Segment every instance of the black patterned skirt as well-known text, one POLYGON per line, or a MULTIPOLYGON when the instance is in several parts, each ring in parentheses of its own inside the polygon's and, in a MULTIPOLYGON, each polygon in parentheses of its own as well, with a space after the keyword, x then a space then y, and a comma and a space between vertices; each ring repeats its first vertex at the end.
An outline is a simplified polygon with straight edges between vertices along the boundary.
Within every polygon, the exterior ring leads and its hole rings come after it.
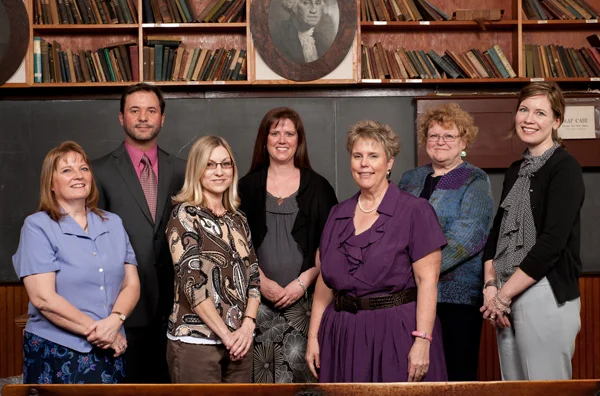
POLYGON ((317 381, 309 370, 305 358, 307 339, 313 297, 311 292, 307 299, 302 298, 288 308, 282 310, 276 309, 270 301, 266 301, 260 304, 257 319, 257 325, 255 331, 253 363, 253 383, 308 383, 317 381))
POLYGON ((55 343, 25 331, 23 342, 23 383, 28 384, 111 384, 123 382, 125 376, 124 359, 123 355, 113 358, 114 351, 110 349, 93 348, 89 353, 82 353, 55 343))

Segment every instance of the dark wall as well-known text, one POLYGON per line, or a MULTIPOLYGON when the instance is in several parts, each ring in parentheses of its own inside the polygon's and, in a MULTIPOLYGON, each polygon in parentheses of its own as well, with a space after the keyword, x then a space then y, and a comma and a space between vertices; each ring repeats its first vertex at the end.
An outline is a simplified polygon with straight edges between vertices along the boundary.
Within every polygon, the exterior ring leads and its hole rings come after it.
MULTIPOLYGON (((166 121, 158 141, 161 147, 185 159, 191 145, 199 136, 215 134, 225 137, 231 145, 242 175, 248 170, 257 128, 264 114, 273 107, 288 106, 298 110, 305 124, 312 167, 331 182, 340 200, 347 198, 357 191, 349 171, 349 158, 345 148, 345 136, 348 129, 355 122, 368 118, 389 124, 401 136, 403 148, 394 165, 392 179, 397 184, 403 171, 412 168, 416 162, 415 155, 414 120, 415 108, 411 97, 364 97, 360 98, 297 98, 167 99, 166 121)), ((0 281, 16 281, 11 258, 18 245, 19 233, 25 217, 35 211, 38 203, 40 166, 46 151, 65 140, 74 140, 81 144, 91 158, 102 156, 117 147, 123 141, 123 132, 118 120, 119 100, 75 100, 71 101, 0 101, 0 281)), ((587 198, 583 213, 582 248, 585 268, 589 271, 600 270, 600 227, 595 226, 594 219, 600 219, 600 172, 586 172, 587 198)), ((493 173, 491 178, 496 200, 500 196, 503 173, 493 173)))
MULTIPOLYGON (((357 191, 349 171, 349 158, 345 148, 345 133, 352 124, 363 119, 370 118, 390 124, 402 137, 404 147, 394 166, 392 179, 398 183, 402 171, 411 167, 415 162, 413 130, 414 110, 411 98, 348 98, 190 99, 167 99, 165 124, 159 138, 160 147, 185 159, 192 144, 199 136, 214 134, 223 136, 231 144, 242 175, 249 169, 254 141, 259 123, 265 113, 273 107, 288 106, 298 110, 305 124, 310 158, 313 168, 329 180, 342 200, 357 191)), ((110 152, 123 141, 123 131, 118 121, 119 100, 80 101, 1 101, 0 107, 0 281, 16 281, 11 258, 17 248, 20 230, 25 217, 35 211, 38 203, 40 167, 43 159, 48 150, 65 140, 74 140, 83 146, 90 158, 96 158, 110 152)))

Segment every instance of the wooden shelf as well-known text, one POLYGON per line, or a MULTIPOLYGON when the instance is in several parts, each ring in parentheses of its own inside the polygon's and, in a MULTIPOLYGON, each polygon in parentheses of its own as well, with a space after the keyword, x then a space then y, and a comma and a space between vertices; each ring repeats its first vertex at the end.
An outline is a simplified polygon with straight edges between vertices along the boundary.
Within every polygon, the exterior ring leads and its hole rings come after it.
POLYGON ((180 86, 201 85, 205 85, 209 86, 214 85, 220 86, 229 85, 249 85, 249 83, 246 79, 246 81, 144 81, 144 82, 160 86, 180 86))
POLYGON ((475 79, 469 78, 447 79, 381 79, 383 80, 375 79, 362 79, 359 83, 364 85, 383 84, 457 84, 475 84, 490 83, 494 84, 517 83, 530 82, 529 78, 516 77, 518 78, 501 79, 497 78, 481 78, 475 79))
MULTIPOLYGON (((483 28, 476 21, 454 21, 362 22, 358 23, 357 68, 360 63, 361 44, 371 46, 380 41, 385 49, 404 48, 408 50, 433 50, 442 55, 447 48, 460 53, 475 48, 483 51, 497 44, 501 47, 508 61, 519 77, 514 78, 407 79, 361 80, 357 83, 347 82, 350 86, 373 87, 378 84, 397 87, 422 84, 475 87, 491 85, 495 88, 543 80, 523 77, 525 73, 523 50, 525 44, 534 43, 540 45, 554 44, 577 48, 584 46, 589 47, 585 37, 600 31, 599 20, 525 20, 522 7, 525 0, 430 0, 438 7, 449 13, 454 10, 468 8, 500 8, 504 10, 503 20, 483 22, 483 28)), ((126 86, 133 82, 89 83, 33 83, 33 37, 37 36, 60 43, 63 49, 77 50, 101 48, 107 44, 128 40, 136 40, 139 53, 138 74, 143 75, 143 46, 148 35, 175 36, 181 38, 181 46, 186 49, 197 48, 213 49, 220 48, 236 48, 248 50, 248 73, 255 67, 249 26, 249 22, 229 23, 141 23, 141 18, 138 24, 69 24, 35 25, 31 27, 31 42, 26 64, 28 82, 5 84, 2 88, 108 87, 126 86)), ((163 86, 182 87, 192 85, 212 86, 219 85, 235 86, 254 85, 270 85, 269 83, 249 81, 163 81, 151 83, 163 86)), ((593 83, 600 82, 600 77, 582 78, 545 78, 544 80, 570 84, 587 88, 593 83)), ((192 0, 190 4, 192 13, 198 16, 207 4, 207 0, 192 0)), ((600 0, 586 0, 596 9, 600 8, 600 0)), ((319 80, 306 83, 283 83, 285 85, 320 84, 319 80)), ((246 4, 246 21, 250 20, 250 0, 246 4)), ((27 1, 28 10, 31 14, 33 2, 27 1)), ((140 9, 137 17, 143 16, 140 9)), ((270 84, 283 84, 274 81, 270 84)), ((137 0, 138 10, 141 2, 137 0)), ((356 0, 360 8, 360 0, 356 0)))
MULTIPOLYGON (((421 21, 399 22, 360 22, 361 31, 378 30, 421 30, 425 31, 433 29, 438 30, 442 30, 446 29, 451 30, 459 29, 470 30, 477 30, 481 31, 480 25, 474 21, 421 21)), ((484 22, 485 29, 513 29, 518 27, 518 20, 502 20, 500 21, 492 21, 484 22)))
POLYGON ((523 20, 522 25, 524 29, 554 29, 552 30, 561 29, 595 29, 600 30, 600 25, 599 20, 523 20))
POLYGON ((150 23, 144 23, 141 25, 144 30, 148 30, 175 29, 196 30, 194 29, 203 30, 221 30, 234 31, 245 30, 247 26, 247 23, 242 23, 162 23, 158 24, 150 23))
POLYGON ((128 86, 137 83, 137 81, 133 82, 96 82, 74 83, 35 83, 30 86, 35 88, 41 87, 45 88, 68 87, 93 87, 116 86, 128 86))
POLYGON ((33 25, 34 32, 48 31, 66 33, 72 33, 91 31, 135 31, 139 29, 140 24, 54 24, 50 25, 33 25))

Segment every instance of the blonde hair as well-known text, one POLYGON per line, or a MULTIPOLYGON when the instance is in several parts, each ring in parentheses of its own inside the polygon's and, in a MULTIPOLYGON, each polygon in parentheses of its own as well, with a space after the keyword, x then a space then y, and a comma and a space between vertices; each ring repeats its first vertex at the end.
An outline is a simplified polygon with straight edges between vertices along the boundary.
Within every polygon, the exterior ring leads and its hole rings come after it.
POLYGON ((401 144, 398 135, 393 131, 389 125, 370 120, 363 120, 353 125, 347 133, 347 140, 346 149, 350 155, 355 144, 359 139, 369 140, 373 140, 381 144, 388 160, 397 156, 400 151, 401 144))
POLYGON ((173 203, 177 204, 186 202, 198 206, 205 206, 205 200, 201 183, 201 179, 205 172, 208 161, 213 150, 217 147, 222 146, 227 150, 233 164, 233 173, 232 182, 228 189, 223 193, 223 204, 225 209, 231 212, 235 212, 239 206, 240 202, 238 194, 238 172, 231 148, 224 138, 216 136, 204 136, 197 140, 192 147, 188 156, 184 185, 178 194, 172 198, 173 203))
MULTIPOLYGON (((49 151, 43 160, 40 179, 40 201, 38 211, 46 212, 52 220, 57 221, 61 218, 66 215, 61 208, 52 189, 53 177, 56 172, 58 167, 58 163, 68 155, 73 154, 81 156, 83 160, 91 170, 89 160, 85 152, 81 146, 72 141, 66 141, 49 151)), ((92 176, 90 192, 85 201, 85 205, 88 211, 92 211, 103 220, 106 220, 101 211, 97 206, 99 198, 99 193, 94 179, 92 176)))
POLYGON ((444 128, 449 129, 455 126, 459 134, 465 143, 466 147, 473 143, 478 133, 479 128, 474 125, 473 117, 456 103, 448 103, 431 108, 417 118, 417 133, 419 144, 422 146, 426 145, 428 131, 434 124, 438 124, 444 128))

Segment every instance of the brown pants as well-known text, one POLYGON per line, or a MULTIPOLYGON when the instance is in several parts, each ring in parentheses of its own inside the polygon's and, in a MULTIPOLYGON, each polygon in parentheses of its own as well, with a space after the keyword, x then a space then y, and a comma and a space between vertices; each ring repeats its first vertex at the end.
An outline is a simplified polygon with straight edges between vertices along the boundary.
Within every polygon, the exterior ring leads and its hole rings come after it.
POLYGON ((167 361, 172 382, 175 383, 251 383, 252 373, 252 345, 246 355, 242 360, 232 361, 229 356, 229 351, 222 345, 201 345, 184 343, 180 341, 174 341, 169 339, 167 342, 167 361))

